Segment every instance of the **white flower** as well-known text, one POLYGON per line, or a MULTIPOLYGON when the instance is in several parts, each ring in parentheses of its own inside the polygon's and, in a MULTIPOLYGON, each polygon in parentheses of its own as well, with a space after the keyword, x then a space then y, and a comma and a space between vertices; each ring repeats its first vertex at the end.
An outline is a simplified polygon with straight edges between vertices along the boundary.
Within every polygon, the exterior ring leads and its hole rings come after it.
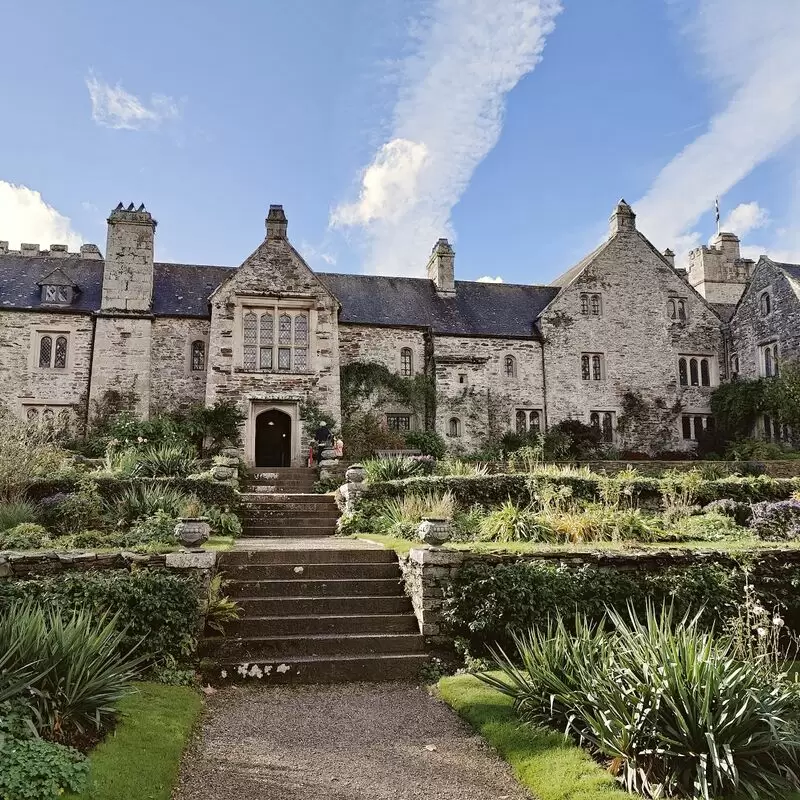
POLYGON ((223 669, 220 674, 220 675, 222 679, 226 679, 228 676, 228 675, 227 671, 223 669))
POLYGON ((250 669, 248 673, 249 677, 256 677, 260 679, 263 677, 263 672, 258 665, 254 664, 250 669))
POLYGON ((766 629, 762 627, 758 627, 756 630, 758 636, 763 637, 767 635, 767 631, 766 629))
POLYGON ((276 669, 276 673, 277 672, 282 674, 287 672, 290 671, 290 667, 288 665, 284 664, 280 664, 276 669))
POLYGON ((783 619, 780 616, 776 615, 773 618, 772 622, 775 627, 783 627, 785 623, 783 619))

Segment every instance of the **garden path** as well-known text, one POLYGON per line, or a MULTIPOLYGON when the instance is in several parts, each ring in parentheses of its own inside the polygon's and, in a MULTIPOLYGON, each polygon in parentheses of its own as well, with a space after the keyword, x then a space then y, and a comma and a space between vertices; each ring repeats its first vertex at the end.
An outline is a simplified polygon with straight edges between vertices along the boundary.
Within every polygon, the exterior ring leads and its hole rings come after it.
POLYGON ((202 728, 184 760, 174 800, 407 800, 523 800, 530 797, 513 779, 510 768, 458 717, 422 687, 405 683, 353 683, 347 684, 265 687, 230 687, 210 697, 202 728))

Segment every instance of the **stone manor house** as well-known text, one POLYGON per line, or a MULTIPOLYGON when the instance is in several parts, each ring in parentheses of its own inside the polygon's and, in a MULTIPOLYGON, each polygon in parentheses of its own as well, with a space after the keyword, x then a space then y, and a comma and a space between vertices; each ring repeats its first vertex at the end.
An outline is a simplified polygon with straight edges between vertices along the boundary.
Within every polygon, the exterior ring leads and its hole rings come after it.
MULTIPOLYGON (((119 206, 110 214, 105 259, 96 245, 86 244, 73 254, 63 245, 22 244, 16 252, 0 241, 0 403, 25 419, 44 421, 77 434, 91 424, 92 410, 109 390, 131 394, 141 415, 196 402, 235 401, 244 413, 243 456, 257 466, 302 465, 309 446, 302 413, 311 401, 337 422, 341 419, 340 369, 351 362, 377 362, 406 378, 425 373, 435 382, 436 408, 424 416, 400 402, 387 401, 377 410, 386 428, 406 432, 433 424, 455 452, 475 449, 491 434, 544 429, 569 417, 600 428, 605 438, 623 449, 691 449, 710 420, 709 394, 722 380, 777 374, 781 360, 800 353, 800 265, 775 263, 763 255, 757 263, 741 258, 737 236, 721 232, 712 245, 691 252, 687 270, 676 268, 671 250, 661 253, 636 229, 634 211, 622 200, 612 212, 608 240, 549 286, 480 283, 454 280, 454 251, 445 238, 434 244, 425 279, 313 272, 287 238, 287 221, 282 206, 269 207, 265 238, 239 268, 154 262, 155 221, 145 207, 119 206)), ((758 428, 767 438, 779 435, 767 418, 758 428)))

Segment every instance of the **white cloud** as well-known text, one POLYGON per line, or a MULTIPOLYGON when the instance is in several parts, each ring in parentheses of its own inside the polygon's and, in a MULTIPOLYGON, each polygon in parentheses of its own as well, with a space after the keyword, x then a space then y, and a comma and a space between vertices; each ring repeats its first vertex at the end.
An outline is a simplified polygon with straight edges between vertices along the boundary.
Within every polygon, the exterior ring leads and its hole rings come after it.
POLYGON ((760 206, 756 200, 736 206, 723 220, 720 226, 720 230, 736 233, 741 240, 752 231, 763 227, 769 223, 769 212, 760 206))
POLYGON ((45 249, 51 244, 67 244, 70 250, 77 250, 83 240, 81 236, 73 229, 71 220, 46 203, 39 192, 22 185, 16 185, 0 180, 0 240, 8 240, 12 249, 18 249, 21 242, 38 243, 45 249))
POLYGON ((486 283, 503 283, 504 281, 501 276, 491 277, 493 276, 483 276, 479 278, 478 277, 477 282, 486 283))
POLYGON ((357 226, 365 233, 368 244, 368 269, 379 273, 412 275, 423 273, 432 244, 441 236, 453 237, 449 215, 469 183, 474 170, 495 145, 501 135, 505 96, 540 61, 546 37, 552 31, 561 7, 559 0, 435 0, 430 16, 421 26, 416 53, 404 62, 399 97, 395 107, 391 133, 361 175, 357 201, 344 203, 330 213, 332 226, 357 226))
POLYGON ((137 130, 158 128, 164 123, 178 119, 180 115, 179 107, 171 97, 159 94, 152 94, 149 105, 134 95, 124 90, 119 82, 114 87, 99 78, 91 71, 85 80, 92 104, 92 119, 99 125, 114 129, 137 130))
POLYGON ((298 248, 305 261, 312 265, 322 262, 326 265, 331 266, 335 266, 337 262, 336 256, 324 249, 313 245, 303 240, 298 248))
POLYGON ((710 120, 706 131, 689 144, 664 167, 645 196, 635 204, 641 230, 660 246, 669 246, 680 252, 703 238, 691 229, 703 214, 713 208, 714 196, 721 196, 760 164, 774 156, 800 133, 800 60, 796 55, 796 43, 800 35, 800 16, 797 12, 797 0, 769 0, 769 10, 751 0, 701 0, 688 6, 694 11, 688 21, 686 31, 705 61, 707 77, 724 97, 724 105, 710 120))

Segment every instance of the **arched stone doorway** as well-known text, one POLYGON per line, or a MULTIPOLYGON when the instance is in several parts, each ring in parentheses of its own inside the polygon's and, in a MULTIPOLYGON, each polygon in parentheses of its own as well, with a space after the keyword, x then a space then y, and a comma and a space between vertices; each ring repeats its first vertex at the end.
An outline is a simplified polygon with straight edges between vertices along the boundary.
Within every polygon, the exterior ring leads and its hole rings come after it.
POLYGON ((291 465, 292 420, 289 415, 276 409, 272 409, 260 413, 256 419, 255 452, 255 467, 287 467, 291 465))

